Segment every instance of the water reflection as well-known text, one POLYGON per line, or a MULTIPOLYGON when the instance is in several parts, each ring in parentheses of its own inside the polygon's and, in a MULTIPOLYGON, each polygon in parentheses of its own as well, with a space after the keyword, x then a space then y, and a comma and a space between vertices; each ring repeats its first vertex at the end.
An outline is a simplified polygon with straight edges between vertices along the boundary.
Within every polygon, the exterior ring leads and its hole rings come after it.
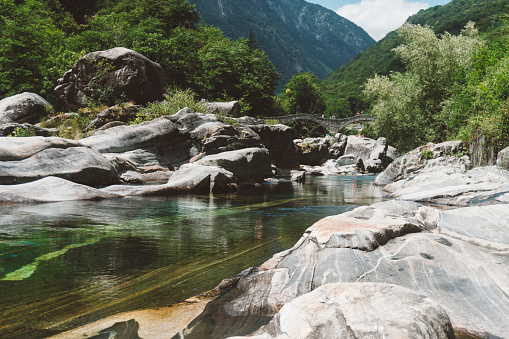
POLYGON ((382 194, 369 177, 317 177, 308 179, 305 185, 288 182, 266 185, 263 191, 241 196, 189 196, 169 198, 145 198, 113 199, 96 202, 67 202, 44 204, 0 206, 0 307, 2 314, 0 321, 0 337, 42 337, 86 323, 117 312, 149 307, 166 306, 200 293, 217 285, 222 278, 234 276, 246 267, 259 265, 275 253, 290 247, 296 242, 307 227, 323 217, 344 212, 358 205, 370 204, 382 200, 382 194))

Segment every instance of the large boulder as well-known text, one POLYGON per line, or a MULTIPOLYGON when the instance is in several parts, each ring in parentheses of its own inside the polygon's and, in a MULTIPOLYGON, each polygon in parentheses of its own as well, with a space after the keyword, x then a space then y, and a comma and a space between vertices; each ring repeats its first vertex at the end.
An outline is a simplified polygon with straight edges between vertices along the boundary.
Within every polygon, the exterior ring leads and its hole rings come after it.
POLYGON ((113 185, 102 189, 103 192, 122 196, 171 196, 186 193, 199 193, 203 194, 213 192, 224 192, 229 190, 231 185, 234 181, 234 177, 232 173, 224 169, 217 167, 191 164, 184 165, 170 177, 166 184, 156 185, 113 185))
POLYGON ((487 203, 491 201, 500 199, 499 197, 504 194, 509 194, 509 172, 505 170, 501 170, 493 166, 475 168, 466 172, 456 167, 441 166, 422 170, 410 178, 400 180, 385 186, 384 191, 394 198, 425 203, 431 203, 439 205, 460 206, 467 206, 477 203, 487 203))
POLYGON ((298 166, 296 148, 295 144, 293 142, 293 132, 291 128, 285 125, 279 124, 274 125, 260 124, 255 124, 248 127, 260 136, 260 140, 264 147, 269 150, 273 162, 277 167, 284 168, 293 168, 298 166))
POLYGON ((222 102, 210 102, 204 101, 204 103, 208 110, 212 111, 211 112, 230 117, 234 117, 236 118, 240 117, 241 109, 240 103, 238 101, 222 102))
POLYGON ((375 184, 380 185, 385 185, 400 180, 409 178, 415 175, 424 169, 428 170, 432 170, 444 167, 456 168, 464 172, 470 167, 470 160, 468 156, 463 156, 466 150, 462 141, 450 141, 442 143, 436 144, 431 143, 417 148, 395 159, 383 172, 379 174, 375 180, 375 184))
POLYGON ((253 178, 258 179, 272 175, 272 170, 270 157, 267 149, 257 148, 248 148, 235 151, 223 152, 218 154, 205 156, 193 164, 199 165, 220 167, 232 173, 239 180, 244 180, 253 178))
POLYGON ((323 138, 315 138, 295 139, 294 143, 297 149, 297 159, 298 163, 302 165, 319 166, 326 162, 330 156, 329 149, 334 140, 333 138, 329 137, 323 138))
POLYGON ((8 97, 0 101, 0 124, 13 123, 22 123, 26 122, 31 123, 38 123, 41 117, 44 117, 53 112, 51 105, 42 97, 34 93, 25 92, 23 93, 8 97))
POLYGON ((103 186, 118 182, 116 171, 110 162, 97 151, 73 141, 54 137, 49 138, 39 137, 30 137, 10 138, 2 137, 0 144, 0 184, 9 185, 24 183, 37 180, 49 176, 54 176, 66 179, 76 183, 92 186, 103 186))
POLYGON ((68 106, 79 107, 86 106, 92 95, 98 91, 112 89, 119 94, 124 94, 127 100, 132 100, 137 104, 141 104, 162 99, 168 85, 167 79, 161 66, 135 51, 121 47, 117 47, 109 50, 93 52, 86 55, 73 65, 72 69, 65 73, 63 78, 59 79, 55 92, 58 98, 68 106))
POLYGON ((377 173, 381 172, 393 161, 397 158, 397 152, 394 147, 388 145, 387 140, 383 137, 376 140, 357 136, 348 136, 346 147, 344 153, 346 155, 353 155, 362 160, 366 171, 372 173, 377 173))
POLYGON ((119 126, 96 132, 93 136, 81 139, 80 143, 97 150, 102 153, 119 153, 141 149, 147 147, 171 145, 184 141, 184 136, 180 133, 176 124, 167 116, 162 117, 146 122, 137 125, 119 126))
POLYGON ((407 288, 395 285, 375 283, 332 283, 324 285, 309 293, 303 295, 283 306, 271 322, 248 337, 231 337, 230 339, 250 338, 255 339, 270 339, 297 338, 304 339, 327 338, 420 338, 455 339, 452 326, 446 312, 438 303, 427 296, 407 288))

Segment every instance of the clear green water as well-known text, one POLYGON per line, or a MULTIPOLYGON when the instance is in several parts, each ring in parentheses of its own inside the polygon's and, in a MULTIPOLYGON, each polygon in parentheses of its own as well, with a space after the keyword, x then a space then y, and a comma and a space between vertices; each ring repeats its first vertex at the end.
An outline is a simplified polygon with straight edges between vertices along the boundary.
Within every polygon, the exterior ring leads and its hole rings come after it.
POLYGON ((294 245, 306 228, 325 216, 342 213, 360 205, 366 205, 383 200, 381 190, 372 184, 373 177, 331 177, 310 177, 305 185, 290 182, 278 185, 264 185, 264 190, 247 195, 223 196, 187 196, 167 198, 145 198, 115 199, 96 202, 68 202, 47 204, 0 206, 0 337, 41 338, 123 311, 170 305, 215 287, 224 278, 235 276, 245 268, 259 265, 276 253, 294 245))

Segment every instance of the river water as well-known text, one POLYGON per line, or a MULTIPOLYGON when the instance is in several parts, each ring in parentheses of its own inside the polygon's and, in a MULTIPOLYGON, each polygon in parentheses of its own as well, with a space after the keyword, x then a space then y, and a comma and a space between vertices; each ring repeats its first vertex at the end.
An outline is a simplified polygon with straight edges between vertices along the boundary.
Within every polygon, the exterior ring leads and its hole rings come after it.
POLYGON ((323 177, 308 177, 306 184, 287 182, 276 184, 265 184, 262 190, 244 195, 187 196, 159 198, 134 198, 112 199, 95 202, 72 202, 0 206, 0 338, 43 338, 119 312, 172 305, 216 286, 224 278, 233 277, 246 268, 259 265, 276 253, 292 247, 306 229, 321 218, 345 212, 361 205, 367 205, 384 200, 380 189, 373 185, 373 177, 327 176, 323 177))

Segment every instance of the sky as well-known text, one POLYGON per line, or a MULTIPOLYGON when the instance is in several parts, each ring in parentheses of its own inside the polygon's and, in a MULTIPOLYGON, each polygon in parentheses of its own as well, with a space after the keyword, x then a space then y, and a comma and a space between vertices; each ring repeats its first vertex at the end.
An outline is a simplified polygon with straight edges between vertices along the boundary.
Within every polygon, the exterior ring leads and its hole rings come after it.
POLYGON ((377 41, 381 39, 388 33, 400 27, 406 20, 410 16, 416 13, 420 10, 439 5, 444 5, 452 0, 419 0, 415 1, 405 0, 306 0, 309 2, 319 4, 338 13, 341 16, 346 18, 355 23, 366 31, 377 41))

